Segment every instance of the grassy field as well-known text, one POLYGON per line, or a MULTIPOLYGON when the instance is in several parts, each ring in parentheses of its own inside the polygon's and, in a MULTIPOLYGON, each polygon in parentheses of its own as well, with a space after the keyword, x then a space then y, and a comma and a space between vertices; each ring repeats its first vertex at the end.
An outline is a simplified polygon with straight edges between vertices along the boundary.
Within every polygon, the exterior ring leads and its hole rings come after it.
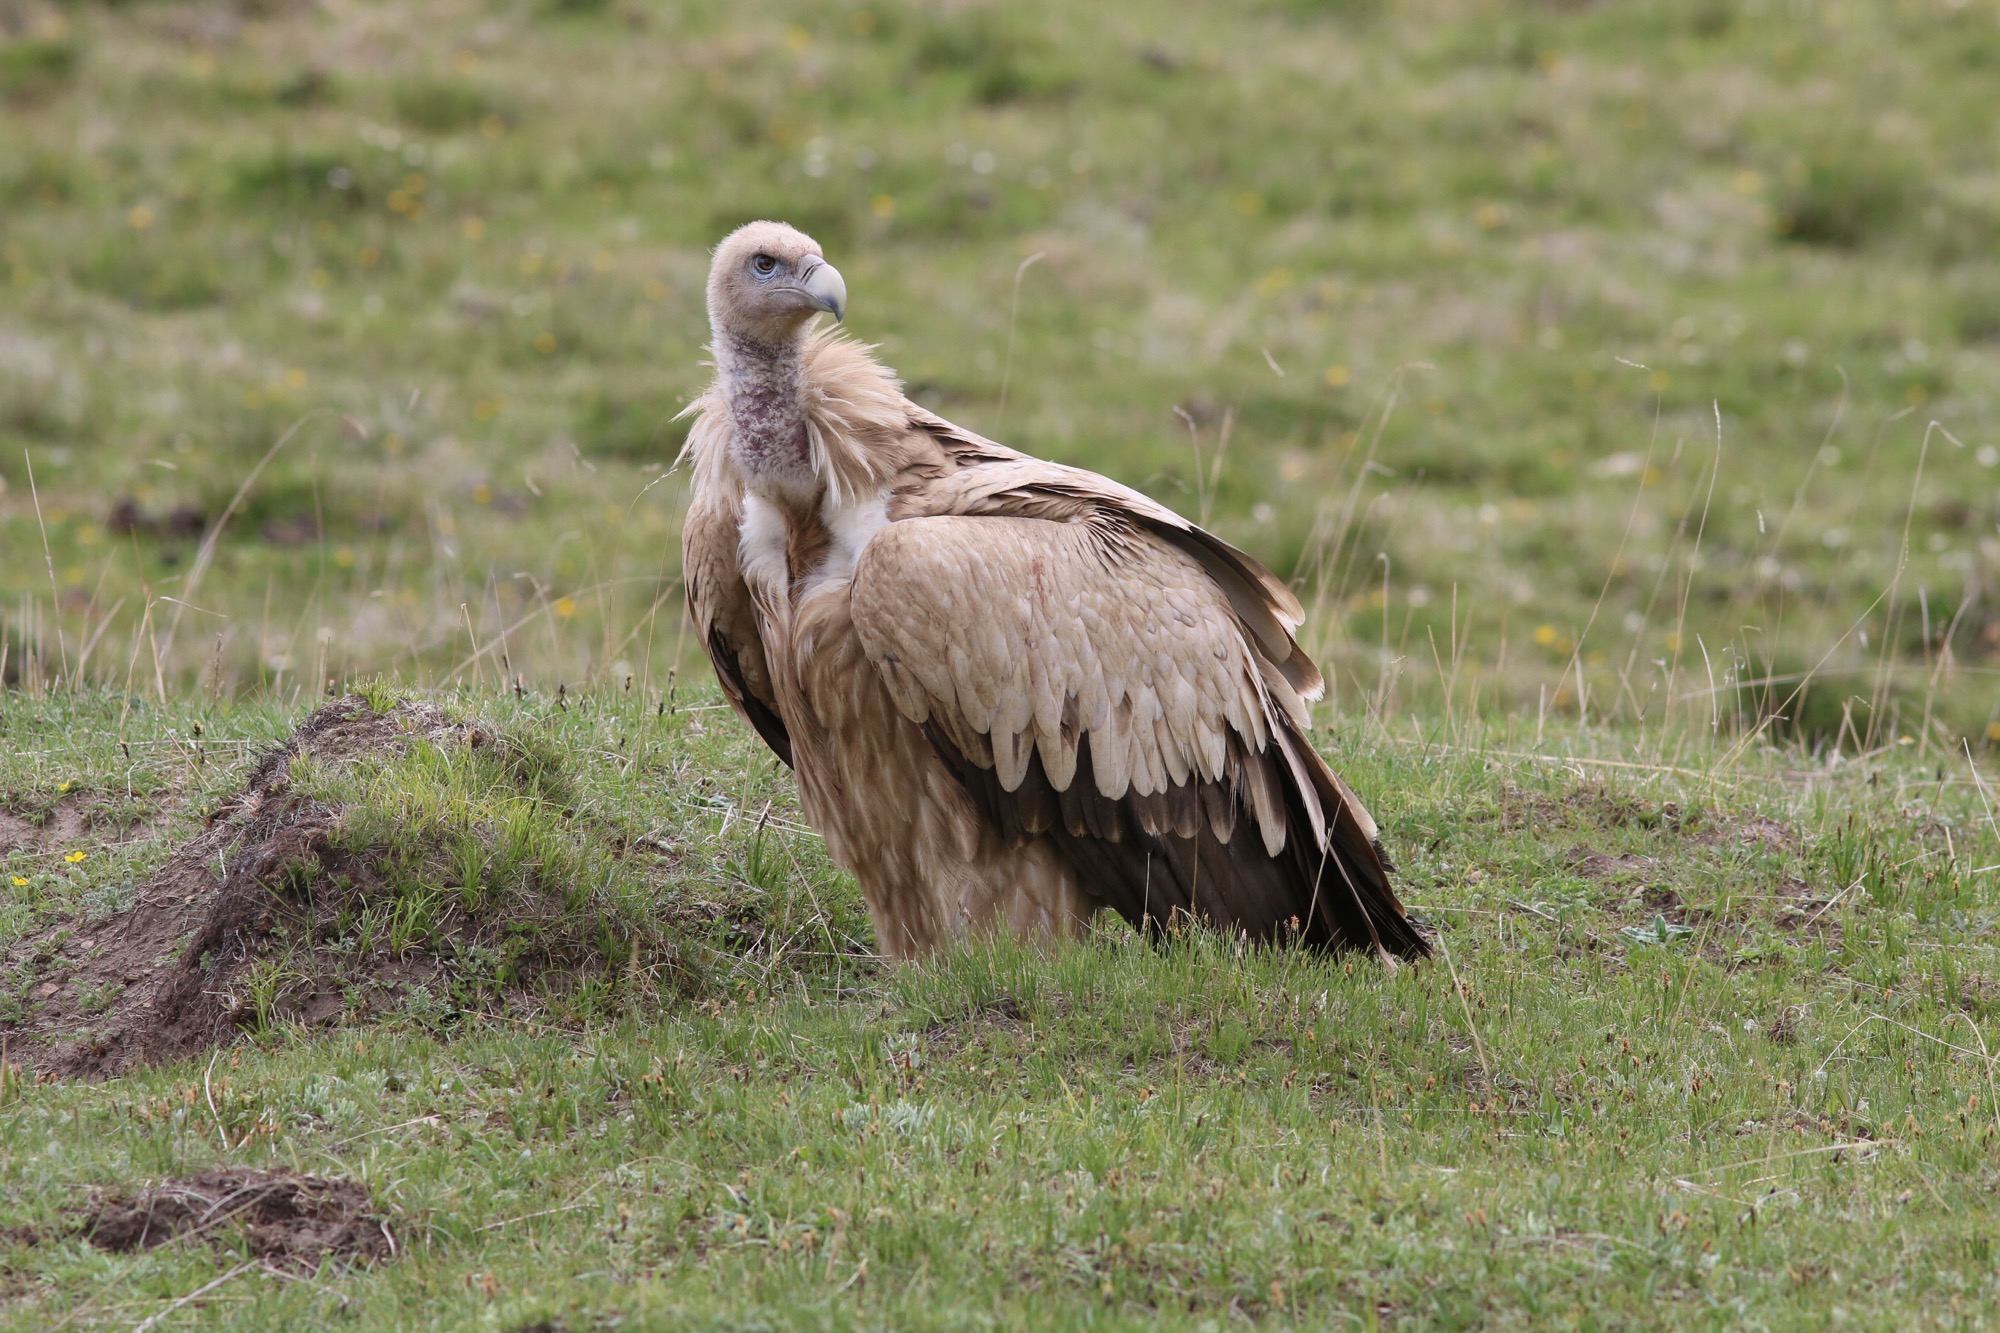
POLYGON ((2000 449, 2000 172, 1989 127, 2000 18, 1990 0, 1539 5, 1277 1, 1191 6, 571 2, 11 4, 1 11, 0 538, 9 676, 225 692, 367 676, 663 684, 685 661, 677 607, 678 411, 702 380, 704 248, 744 218, 781 215, 815 232, 850 279, 855 335, 879 344, 922 402, 1022 447, 1099 468, 1204 517, 1307 588, 1344 708, 1523 708, 1656 722, 1671 708, 1717 723, 1777 713, 1808 739, 1913 737, 1951 751, 1998 721, 2000 449))
MULTIPOLYGON (((1298 1326, 1982 1326, 1995 1312, 1993 1160, 2000 1123, 1988 1029, 2000 1015, 1991 790, 1903 753, 1830 772, 1793 756, 1669 766, 1597 735, 1488 733, 1460 747, 1353 727, 1320 738, 1382 810, 1408 898, 1439 928, 1440 960, 1399 973, 1189 936, 1157 949, 1120 928, 1047 952, 983 944, 920 967, 871 961, 858 897, 805 828, 775 765, 711 698, 673 710, 612 693, 445 696, 439 703, 539 763, 497 767, 462 737, 294 771, 299 793, 338 806, 334 849, 430 872, 383 878, 321 937, 282 937, 232 984, 244 1044, 97 1084, 6 1076, 0 1109, 0 1312, 12 1328, 130 1327, 222 1278, 170 1321, 219 1328, 666 1328, 1298 1326), (396 1257, 306 1270, 268 1263, 235 1231, 133 1254, 104 1253, 77 1230, 94 1196, 221 1167, 295 1170, 362 1183, 396 1239, 396 1257), (368 1024, 302 1017, 315 965, 358 983, 411 902, 421 909, 397 956, 434 970, 368 1024), (532 942, 577 937, 605 963, 553 984, 467 942, 479 917, 535 921, 532 942), (535 865, 563 866, 570 907, 550 913, 535 865)), ((144 880, 295 719, 274 705, 157 707, 99 694, 9 707, 0 780, 10 812, 38 829, 3 859, 18 888, 3 933, 17 941, 56 921, 103 946, 144 880)), ((17 1053, 54 970, 33 964, 69 947, 44 933, 38 956, 14 946, 6 1023, 17 1053)), ((327 891, 295 876, 280 899, 327 891)))
POLYGON ((2000 166, 1990 125, 2000 40, 1993 0, 1691 0, 1592 5, 1283 0, 1195 6, 546 0, 0 4, 0 1326, 50 1328, 599 1328, 1984 1326, 1996 1320, 2000 802, 2000 166), (1119 927, 1043 952, 984 942, 918 967, 880 965, 857 891, 802 822, 788 778, 710 690, 679 613, 680 409, 700 386, 706 246, 760 214, 804 225, 848 276, 852 323, 937 411, 1018 446, 1103 471, 1200 517, 1298 582, 1334 691, 1316 739, 1371 804, 1441 957, 1400 973, 1188 935, 1156 948, 1119 927), (236 1220, 140 1248, 111 1246, 108 1209, 220 1172, 345 1181, 367 1235, 321 1264, 236 1220), (371 739, 259 762, 330 696, 371 739), (139 1001, 168 972, 184 983, 188 1024, 149 1035, 139 1001))

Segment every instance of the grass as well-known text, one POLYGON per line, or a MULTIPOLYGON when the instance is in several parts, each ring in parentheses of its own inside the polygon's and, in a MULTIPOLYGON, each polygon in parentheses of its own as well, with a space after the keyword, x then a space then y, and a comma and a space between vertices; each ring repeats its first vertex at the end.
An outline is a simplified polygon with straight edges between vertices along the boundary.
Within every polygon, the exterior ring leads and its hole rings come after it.
POLYGON ((1984 113, 2000 48, 1992 7, 1899 0, 1497 8, 1458 0, 1331 5, 1265 0, 1155 13, 1111 5, 546 4, 28 7, 0 50, 0 185, 15 202, 0 244, 0 540, 27 557, 0 568, 9 678, 317 694, 327 678, 666 684, 691 662, 677 613, 678 411, 702 382, 704 248, 744 218, 781 214, 815 231, 850 277, 854 322, 930 406, 1029 449, 1098 468, 1207 518, 1314 594, 1313 646, 1333 663, 1343 709, 1440 707, 1439 657, 1480 707, 1657 724, 1664 708, 1833 742, 1989 743, 2000 623, 1984 571, 2000 558, 2000 341, 1991 240, 2000 217, 1984 113))
MULTIPOLYGON (((628 1327, 1977 1325, 1993 1318, 1994 1061, 2000 518, 2000 209, 1988 125, 2000 16, 1985 2, 1748 0, 1589 6, 1239 0, 1220 6, 544 2, 293 6, 161 1, 0 11, 0 731, 0 1024, 42 1004, 23 941, 116 915, 322 695, 354 687, 383 704, 414 686, 501 743, 302 764, 298 793, 339 813, 319 871, 350 869, 344 902, 228 980, 245 1039, 219 1057, 94 1083, 38 1082, 0 1054, 0 1323, 15 1327, 628 1327), (1203 519, 1296 581, 1334 690, 1319 741, 1372 806, 1442 957, 1396 974, 1189 935, 1158 949, 1115 927, 1046 951, 980 941, 919 967, 878 965, 858 894, 802 822, 788 780, 709 691, 680 619, 678 411, 699 387, 705 246, 760 214, 813 230, 849 278, 854 324, 931 408, 1016 445, 1106 472, 1203 519), (365 1183, 400 1239, 393 1262, 303 1275, 250 1264, 241 1237, 109 1255, 70 1233, 92 1194, 226 1166, 294 1168, 365 1183), (437 965, 328 1030, 305 1001, 379 956, 437 965)), ((115 984, 93 980, 76 1013, 116 1013, 115 984)))
MULTIPOLYGON (((224 1166, 293 1168, 363 1181, 392 1219, 400 1258, 297 1282, 251 1267, 201 1299, 205 1326, 812 1327, 1362 1325, 1487 1326, 1975 1323, 1993 1310, 1989 1163, 2000 1124, 1989 1046, 2000 1010, 1990 778, 1898 748, 1830 770, 1799 752, 1649 754, 1624 733, 1489 728, 1459 741, 1348 724, 1320 741, 1378 806, 1410 901, 1440 928, 1441 960, 1387 977, 1370 964, 1241 951, 1197 933, 1156 949, 1119 927, 1046 951, 982 941, 926 965, 887 969, 865 957, 866 919, 752 737, 706 696, 667 709, 637 691, 459 693, 439 701, 509 747, 459 760, 435 748, 305 775, 311 795, 348 803, 341 840, 450 853, 416 880, 451 892, 468 845, 486 859, 525 815, 532 851, 482 877, 497 894, 556 867, 611 865, 626 917, 578 897, 580 917, 648 924, 621 988, 509 1009, 503 957, 461 955, 457 986, 332 1032, 246 1018, 250 1039, 213 1062, 141 1071, 99 1086, 6 1079, 0 1127, 0 1211, 43 1237, 5 1249, 5 1318, 20 1327, 131 1325, 240 1265, 226 1244, 108 1256, 59 1231, 92 1191, 224 1166)), ((77 835, 18 848, 0 868, 36 886, 13 904, 10 937, 64 912, 113 905, 289 725, 285 708, 62 695, 10 707, 0 781, 11 810, 79 811, 77 835)))

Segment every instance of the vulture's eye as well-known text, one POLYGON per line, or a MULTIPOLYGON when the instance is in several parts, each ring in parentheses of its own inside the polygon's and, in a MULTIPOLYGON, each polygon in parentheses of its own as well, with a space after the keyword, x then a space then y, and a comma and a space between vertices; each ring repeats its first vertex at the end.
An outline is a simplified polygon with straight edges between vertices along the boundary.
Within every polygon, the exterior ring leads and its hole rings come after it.
POLYGON ((767 254, 759 254, 752 260, 752 267, 757 276, 768 277, 777 270, 778 262, 775 258, 767 254))

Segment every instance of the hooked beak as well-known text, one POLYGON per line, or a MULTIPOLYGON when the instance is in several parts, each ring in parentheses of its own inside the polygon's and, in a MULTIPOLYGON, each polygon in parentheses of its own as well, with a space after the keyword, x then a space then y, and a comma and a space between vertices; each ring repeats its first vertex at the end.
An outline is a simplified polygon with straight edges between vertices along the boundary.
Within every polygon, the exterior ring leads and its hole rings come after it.
POLYGON ((843 321, 847 300, 844 281, 838 270, 823 260, 815 260, 803 276, 800 287, 817 309, 831 313, 837 322, 843 321))

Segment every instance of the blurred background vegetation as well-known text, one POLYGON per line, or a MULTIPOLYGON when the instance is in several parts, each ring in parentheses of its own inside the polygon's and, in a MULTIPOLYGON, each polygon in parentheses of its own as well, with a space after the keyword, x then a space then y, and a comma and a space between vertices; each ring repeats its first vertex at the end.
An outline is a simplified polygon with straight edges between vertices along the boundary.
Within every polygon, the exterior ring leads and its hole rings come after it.
POLYGON ((1683 723, 1831 747, 2000 742, 2000 140, 2000 6, 1989 0, 1669 0, 1611 5, 1443 0, 1243 0, 1217 5, 589 0, 220 0, 63 5, 0 0, 0 674, 31 691, 66 676, 148 694, 319 691, 360 673, 549 689, 606 681, 662 693, 691 662, 678 589, 679 411, 701 385, 705 248, 744 219, 782 217, 813 232, 849 278, 853 334, 877 344, 920 402, 1014 446, 1109 473, 1207 521, 1302 586, 1339 709, 1391 719, 1504 715, 1683 723))

